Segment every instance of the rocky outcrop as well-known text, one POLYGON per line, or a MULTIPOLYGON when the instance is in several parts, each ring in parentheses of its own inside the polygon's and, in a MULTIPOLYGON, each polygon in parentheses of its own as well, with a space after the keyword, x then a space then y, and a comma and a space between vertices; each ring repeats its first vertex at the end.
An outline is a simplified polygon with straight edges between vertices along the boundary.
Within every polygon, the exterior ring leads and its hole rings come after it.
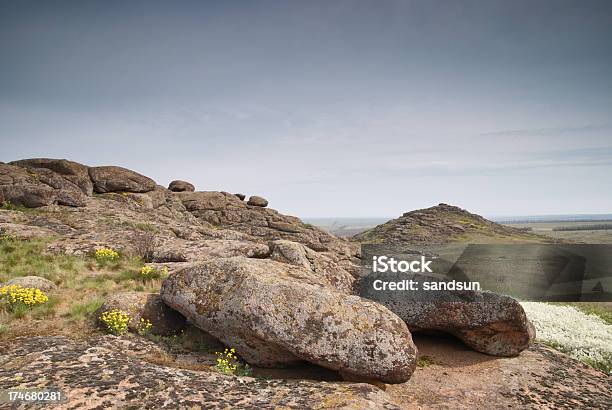
POLYGON ((116 309, 120 310, 128 314, 130 318, 128 326, 131 331, 138 331, 141 318, 148 321, 153 325, 150 330, 152 334, 165 336, 176 334, 184 328, 186 323, 185 319, 182 315, 165 305, 158 294, 134 292, 127 292, 112 295, 106 299, 104 303, 98 310, 95 315, 99 326, 105 327, 99 319, 102 313, 116 309))
POLYGON ((252 206, 263 207, 267 207, 268 203, 266 199, 259 196, 251 196, 248 201, 247 204, 252 206))
POLYGON ((144 408, 183 409, 204 407, 208 409, 270 409, 274 408, 293 409, 317 408, 322 409, 383 409, 394 410, 399 408, 385 393, 376 387, 363 384, 331 383, 314 381, 268 380, 227 375, 207 370, 190 370, 156 364, 151 358, 155 346, 141 338, 132 342, 109 336, 86 341, 72 341, 66 337, 56 336, 33 337, 29 335, 1 348, 0 355, 0 389, 5 390, 18 388, 43 389, 59 386, 68 397, 68 401, 53 406, 59 408, 95 409, 100 408, 144 408))
POLYGON ((335 290, 327 279, 305 269, 269 260, 239 258, 219 259, 180 271, 168 278, 162 286, 161 295, 165 303, 183 314, 198 327, 237 349, 238 354, 248 362, 262 367, 285 365, 303 360, 356 377, 394 383, 406 381, 415 369, 416 350, 406 325, 396 316, 380 305, 335 290))
POLYGON ((29 172, 35 177, 37 181, 56 189, 56 200, 57 204, 78 207, 85 206, 87 202, 87 196, 82 192, 80 188, 69 180, 64 178, 50 169, 44 168, 29 169, 29 172))
POLYGON ((56 203, 69 206, 85 206, 87 198, 76 185, 47 169, 28 169, 12 165, 4 164, 0 164, 0 202, 9 202, 14 205, 19 205, 30 208, 35 208, 50 205, 56 203))
POLYGON ((411 332, 428 331, 442 332, 454 335, 474 350, 496 356, 515 356, 528 347, 535 340, 535 331, 532 324, 528 321, 521 305, 513 298, 488 292, 439 290, 433 291, 423 290, 422 282, 436 279, 421 275, 410 275, 402 274, 402 280, 412 279, 417 282, 419 290, 400 291, 386 290, 376 290, 373 286, 373 280, 398 281, 397 277, 381 275, 363 278, 359 286, 361 296, 382 304, 399 316, 408 326, 411 332))
POLYGON ((27 159, 11 162, 11 164, 24 168, 34 170, 41 170, 43 169, 51 171, 75 186, 86 196, 91 196, 93 192, 93 184, 89 176, 88 167, 79 163, 63 159, 33 158, 35 159, 27 159))
POLYGON ((61 175, 49 168, 55 167, 68 173, 71 169, 75 172, 83 171, 79 164, 63 160, 41 160, 26 160, 13 162, 16 165, 0 164, 0 201, 32 208, 50 205, 56 203, 62 205, 77 207, 85 206, 87 202, 87 195, 82 191, 88 188, 81 178, 82 174, 74 175, 61 175), (83 189, 77 185, 71 181, 82 182, 83 189), (61 164, 65 164, 65 168, 61 168, 61 164))
POLYGON ((128 169, 116 166, 89 167, 89 175, 93 183, 94 192, 98 193, 117 192, 130 192, 139 193, 153 191, 157 185, 152 179, 128 169))
POLYGON ((300 243, 317 252, 323 252, 335 261, 339 261, 356 266, 358 262, 359 248, 356 244, 340 239, 316 227, 304 224, 299 218, 281 214, 275 210, 256 206, 250 206, 235 195, 224 192, 184 192, 173 194, 179 198, 185 209, 201 221, 208 223, 212 225, 245 233, 251 236, 256 240, 272 240, 285 239, 300 243))
POLYGON ((305 224, 298 218, 282 214, 268 207, 265 199, 253 196, 249 202, 244 202, 244 195, 224 192, 188 192, 192 188, 177 180, 179 189, 188 189, 181 192, 174 192, 156 184, 152 179, 125 168, 109 166, 89 167, 71 161, 55 159, 31 159, 13 162, 19 166, 0 164, 0 202, 6 201, 27 207, 41 207, 55 204, 86 208, 91 211, 90 218, 97 213, 100 200, 109 199, 123 205, 115 211, 123 212, 127 209, 141 211, 156 211, 165 218, 195 221, 200 225, 225 229, 210 235, 215 239, 234 239, 231 230, 246 235, 250 241, 262 243, 272 240, 288 240, 300 243, 317 252, 323 254, 349 271, 357 268, 359 249, 357 245, 338 238, 316 227, 305 224), (87 196, 91 188, 99 195, 92 199, 87 196))
POLYGON ((168 188, 170 191, 177 192, 193 192, 196 190, 195 189, 194 185, 188 182, 180 180, 174 180, 169 184, 168 188))
MULTIPOLYGON (((223 192, 173 192, 159 185, 146 192, 110 192, 88 197, 70 173, 51 164, 15 166, 0 163, 0 190, 33 188, 50 194, 47 200, 16 201, 13 205, 46 206, 33 212, 7 205, 0 210, 0 234, 7 234, 8 248, 14 236, 28 240, 45 236, 46 252, 89 256, 96 248, 111 247, 128 257, 145 248, 153 263, 163 263, 172 278, 163 284, 169 299, 203 329, 207 329, 226 344, 239 348, 240 356, 256 365, 277 366, 301 363, 281 369, 252 367, 253 374, 274 379, 229 376, 215 371, 215 352, 225 348, 204 330, 202 339, 189 336, 199 329, 189 325, 175 338, 142 337, 131 332, 118 337, 92 332, 90 318, 63 317, 73 294, 101 297, 123 287, 150 288, 156 281, 142 285, 124 280, 123 272, 97 268, 89 264, 78 272, 50 272, 63 288, 51 290, 61 305, 13 318, 0 337, 0 389, 60 387, 70 395, 70 401, 57 408, 192 408, 322 408, 373 409, 414 408, 563 407, 608 408, 611 378, 562 354, 536 344, 515 357, 498 360, 472 350, 511 356, 532 337, 528 324, 512 300, 460 293, 437 300, 399 300, 386 306, 351 294, 359 255, 359 247, 275 210, 246 204, 239 196, 223 192), (379 381, 396 383, 407 379, 414 368, 415 350, 409 330, 415 330, 420 357, 428 356, 427 366, 419 367, 407 383, 384 385, 379 381), (347 380, 369 380, 383 389, 364 384, 287 380, 291 378, 339 380, 339 373, 347 380), (59 206, 70 201, 61 197, 75 192, 87 201, 83 207, 59 206), (472 349, 467 348, 455 338, 445 337, 439 332, 453 333, 472 349), (51 335, 71 333, 79 337, 77 341, 51 335), (453 351, 444 351, 444 344, 454 343, 453 351), (398 312, 408 325, 391 310, 398 312)), ((481 226, 467 227, 451 208, 442 207, 432 215, 411 215, 422 222, 421 229, 438 229, 437 214, 448 229, 470 235, 481 226)), ((130 311, 135 319, 146 314, 149 295, 137 292, 137 296, 111 295, 107 307, 130 311)), ((154 333, 168 334, 165 317, 154 313, 147 318, 156 326, 154 333)), ((174 311, 157 298, 152 312, 174 311)), ((444 240, 445 235, 428 237, 444 240)))
POLYGON ((6 285, 18 285, 25 288, 33 288, 38 289, 44 292, 49 292, 56 289, 56 285, 51 281, 45 278, 37 276, 25 276, 21 277, 17 277, 9 280, 5 283, 0 285, 0 287, 6 285))

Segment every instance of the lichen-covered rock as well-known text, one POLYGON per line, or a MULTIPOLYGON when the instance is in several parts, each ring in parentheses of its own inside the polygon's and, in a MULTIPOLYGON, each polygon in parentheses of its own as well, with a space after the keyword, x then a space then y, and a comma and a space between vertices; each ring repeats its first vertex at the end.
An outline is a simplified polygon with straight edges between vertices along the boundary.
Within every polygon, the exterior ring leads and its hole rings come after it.
POLYGON ((250 235, 256 240, 275 240, 284 239, 300 243, 317 252, 326 252, 326 256, 337 262, 358 267, 359 245, 338 238, 319 228, 304 224, 299 218, 281 214, 275 210, 257 206, 251 206, 234 194, 223 192, 181 192, 172 194, 172 199, 178 198, 187 210, 200 221, 250 235))
POLYGON ((251 196, 248 201, 247 204, 253 206, 261 207, 265 207, 268 205, 268 201, 266 199, 259 196, 251 196))
POLYGON ((270 259, 304 268, 322 277, 336 289, 348 294, 352 294, 355 279, 348 271, 344 269, 325 255, 318 253, 298 243, 286 240, 278 240, 271 243, 271 252, 270 259))
POLYGON ((7 202, 16 205, 20 205, 29 208, 35 208, 50 205, 54 202, 57 196, 55 190, 45 185, 39 184, 25 184, 23 185, 13 186, 0 185, 0 203, 7 202))
POLYGON ((362 278, 359 288, 359 295, 382 304, 402 318, 412 332, 427 330, 449 333, 459 338, 469 347, 480 352, 497 356, 515 356, 528 347, 535 338, 535 329, 528 320, 521 305, 513 298, 488 292, 439 290, 433 291, 422 290, 422 282, 433 279, 423 275, 410 275, 402 274, 402 279, 412 279, 419 283, 419 290, 401 291, 385 291, 373 289, 373 280, 398 280, 393 274, 362 278))
POLYGON ((205 192, 179 192, 177 194, 188 211, 194 212, 212 210, 224 210, 232 200, 239 201, 236 197, 226 195, 222 192, 209 191, 205 192))
POLYGON ((154 190, 148 192, 142 193, 122 193, 122 195, 134 200, 136 203, 140 205, 142 209, 149 210, 156 209, 166 204, 166 194, 167 190, 163 187, 158 185, 154 190))
POLYGON ((299 267, 273 261, 237 257, 225 259, 218 259, 179 271, 163 283, 161 293, 164 302, 187 317, 194 324, 227 344, 235 347, 240 356, 251 364, 271 367, 305 360, 327 368, 362 378, 398 383, 408 380, 415 368, 416 350, 406 325, 396 316, 381 305, 353 296, 344 294, 334 289, 325 277, 299 267))
POLYGON ((36 169, 44 169, 49 170, 78 187, 82 193, 88 196, 91 196, 93 192, 93 184, 89 176, 88 167, 79 163, 63 159, 36 158, 32 159, 27 159, 10 162, 14 165, 25 168, 36 169))
POLYGON ((137 193, 153 191, 157 185, 152 179, 128 169, 116 166, 89 167, 89 174, 94 186, 95 193, 120 192, 132 192, 137 193))
POLYGON ((150 330, 152 334, 161 335, 171 335, 177 333, 185 327, 185 318, 179 313, 165 305, 158 294, 134 292, 126 292, 109 296, 98 310, 95 315, 100 326, 104 327, 104 324, 98 319, 103 312, 109 311, 114 309, 118 309, 128 314, 130 318, 128 326, 131 331, 139 331, 140 318, 150 321, 152 326, 150 330))
POLYGON ((194 185, 188 182, 180 180, 174 180, 169 184, 168 188, 170 191, 177 192, 193 192, 196 190, 195 189, 194 185))
POLYGON ((52 236, 56 234, 56 232, 48 228, 44 227, 27 225, 15 223, 8 222, 4 222, 0 221, 0 235, 7 234, 15 237, 22 240, 29 240, 34 238, 43 237, 48 237, 52 236))
POLYGON ((86 205, 88 196, 82 191, 80 187, 75 184, 68 179, 47 168, 35 168, 25 167, 28 174, 32 175, 37 182, 48 186, 56 190, 55 202, 62 205, 77 207, 82 207, 86 205))
POLYGON ((0 286, 7 285, 18 285, 25 288, 32 288, 39 289, 44 292, 49 292, 56 289, 56 285, 51 281, 45 278, 37 276, 25 276, 13 278, 9 280, 5 283, 0 286))
POLYGON ((44 168, 25 168, 13 165, 0 164, 0 202, 9 202, 15 205, 21 205, 30 208, 46 206, 56 203, 71 206, 85 206, 86 202, 86 195, 74 184, 68 180, 63 178, 51 170, 44 168))
MULTIPOLYGON (((206 370, 199 371, 161 365, 148 358, 147 351, 155 349, 150 343, 141 338, 131 341, 109 336, 77 342, 61 336, 28 337, 18 339, 0 348, 0 391, 17 388, 40 389, 60 387, 68 397, 68 401, 52 406, 59 409, 140 408, 182 409, 196 408, 217 409, 304 409, 308 408, 331 409, 395 410, 399 408, 384 391, 366 384, 335 383, 314 381, 273 379, 267 380, 248 377, 237 377, 206 370)), ((25 404, 14 408, 30 408, 25 404)))

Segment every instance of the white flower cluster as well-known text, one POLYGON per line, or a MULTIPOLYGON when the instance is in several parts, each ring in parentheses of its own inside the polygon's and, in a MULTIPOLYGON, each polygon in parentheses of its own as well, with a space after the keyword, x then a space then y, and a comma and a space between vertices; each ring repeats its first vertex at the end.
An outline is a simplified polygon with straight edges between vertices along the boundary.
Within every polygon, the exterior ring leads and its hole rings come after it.
POLYGON ((563 352, 579 360, 583 361, 609 373, 611 372, 612 360, 612 327, 595 315, 588 315, 571 306, 559 306, 536 302, 521 302, 528 318, 535 326, 537 334, 537 340, 550 345, 563 352))

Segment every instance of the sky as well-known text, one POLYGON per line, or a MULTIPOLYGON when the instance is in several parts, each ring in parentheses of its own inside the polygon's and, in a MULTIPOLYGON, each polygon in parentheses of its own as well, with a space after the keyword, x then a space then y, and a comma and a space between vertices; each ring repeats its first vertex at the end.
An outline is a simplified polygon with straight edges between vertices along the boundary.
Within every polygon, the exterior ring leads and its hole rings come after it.
POLYGON ((35 157, 65 158, 91 165, 121 165, 151 177, 164 186, 174 179, 191 180, 199 191, 218 190, 265 196, 275 210, 302 217, 395 217, 407 211, 446 202, 487 216, 612 213, 612 2, 587 0, 373 1, 52 1, 0 1, 0 162, 35 157))

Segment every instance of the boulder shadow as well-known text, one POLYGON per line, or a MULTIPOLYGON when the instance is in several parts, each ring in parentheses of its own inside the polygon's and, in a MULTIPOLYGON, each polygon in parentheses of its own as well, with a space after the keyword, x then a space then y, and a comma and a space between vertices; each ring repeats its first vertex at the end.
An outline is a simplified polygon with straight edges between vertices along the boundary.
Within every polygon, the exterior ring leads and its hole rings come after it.
POLYGON ((412 335, 414 344, 417 346, 419 358, 426 356, 434 361, 432 363, 446 367, 463 367, 475 365, 502 359, 509 359, 506 357, 498 357, 489 355, 475 351, 466 346, 461 340, 449 334, 444 333, 422 332, 417 332, 412 335))
POLYGON ((268 368, 252 367, 254 377, 274 379, 283 379, 288 380, 297 379, 302 380, 325 381, 332 382, 343 381, 342 377, 337 371, 331 370, 308 362, 304 362, 289 367, 279 368, 268 368))

